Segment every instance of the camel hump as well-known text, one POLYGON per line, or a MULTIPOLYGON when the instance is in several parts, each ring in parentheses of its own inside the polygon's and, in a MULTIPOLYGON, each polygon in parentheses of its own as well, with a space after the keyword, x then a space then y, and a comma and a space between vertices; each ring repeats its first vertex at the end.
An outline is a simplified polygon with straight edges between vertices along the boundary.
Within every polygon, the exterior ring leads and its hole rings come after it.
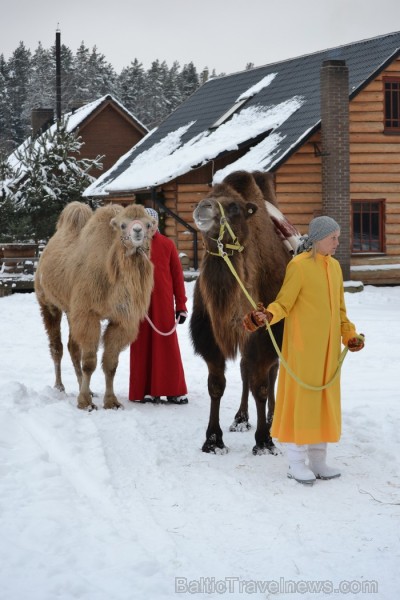
POLYGON ((222 185, 228 185, 245 198, 248 198, 257 203, 259 207, 263 206, 263 200, 271 203, 277 207, 277 201, 275 193, 274 175, 270 173, 266 173, 257 171, 252 172, 242 171, 235 171, 224 178, 222 185))
POLYGON ((278 206, 275 190, 275 176, 271 173, 267 173, 256 171, 253 172, 253 176, 264 197, 265 201, 269 202, 275 206, 278 206))
POLYGON ((65 206, 58 219, 56 229, 58 230, 63 229, 67 231, 79 233, 84 226, 93 214, 92 209, 87 204, 77 201, 73 201, 65 206))

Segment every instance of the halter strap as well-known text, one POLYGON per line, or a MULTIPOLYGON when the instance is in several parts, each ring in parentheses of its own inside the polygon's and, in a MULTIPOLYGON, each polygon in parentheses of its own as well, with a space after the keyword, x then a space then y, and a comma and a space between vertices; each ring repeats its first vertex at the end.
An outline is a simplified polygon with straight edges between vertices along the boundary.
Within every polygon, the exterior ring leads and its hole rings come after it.
POLYGON ((214 252, 207 250, 209 254, 217 256, 224 256, 228 254, 227 249, 231 251, 228 255, 232 255, 234 251, 242 252, 244 248, 239 242, 230 225, 230 224, 225 215, 223 207, 219 201, 217 201, 221 215, 220 222, 220 226, 219 235, 217 239, 213 238, 209 238, 217 243, 218 252, 214 252), (223 243, 223 239, 226 228, 232 240, 232 243, 223 243))

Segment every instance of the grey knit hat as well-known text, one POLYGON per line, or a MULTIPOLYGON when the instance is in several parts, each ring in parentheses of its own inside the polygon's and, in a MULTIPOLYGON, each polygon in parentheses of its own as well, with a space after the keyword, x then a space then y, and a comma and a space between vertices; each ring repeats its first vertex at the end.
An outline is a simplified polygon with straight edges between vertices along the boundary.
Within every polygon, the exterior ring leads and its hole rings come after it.
POLYGON ((314 243, 323 239, 333 232, 340 230, 340 226, 338 224, 333 218, 326 216, 315 217, 310 223, 308 235, 300 236, 300 243, 296 251, 296 254, 311 250, 314 243))

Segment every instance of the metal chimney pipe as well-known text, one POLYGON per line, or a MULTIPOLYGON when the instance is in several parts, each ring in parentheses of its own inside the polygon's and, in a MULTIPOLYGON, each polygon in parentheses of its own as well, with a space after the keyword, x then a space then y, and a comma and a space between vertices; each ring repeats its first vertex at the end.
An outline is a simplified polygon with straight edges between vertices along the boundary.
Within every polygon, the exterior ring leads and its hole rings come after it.
POLYGON ((58 27, 56 33, 56 116, 57 122, 61 122, 61 33, 58 27))

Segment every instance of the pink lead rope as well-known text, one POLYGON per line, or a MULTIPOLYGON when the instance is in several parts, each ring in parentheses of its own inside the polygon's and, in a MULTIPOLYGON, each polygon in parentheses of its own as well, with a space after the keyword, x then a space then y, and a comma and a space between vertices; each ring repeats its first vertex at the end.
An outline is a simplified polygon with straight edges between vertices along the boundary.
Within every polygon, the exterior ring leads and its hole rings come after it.
POLYGON ((145 317, 148 322, 153 329, 159 334, 163 336, 168 336, 170 335, 176 330, 178 322, 178 319, 176 319, 175 324, 172 329, 168 332, 162 332, 156 327, 147 314, 146 313, 145 317))
MULTIPOLYGON (((145 318, 156 333, 163 336, 168 336, 175 332, 177 327, 178 321, 178 319, 175 320, 175 323, 172 329, 168 332, 162 332, 156 327, 147 314, 145 314, 145 318)), ((146 254, 143 255, 146 257, 150 262, 150 260, 146 254)))

